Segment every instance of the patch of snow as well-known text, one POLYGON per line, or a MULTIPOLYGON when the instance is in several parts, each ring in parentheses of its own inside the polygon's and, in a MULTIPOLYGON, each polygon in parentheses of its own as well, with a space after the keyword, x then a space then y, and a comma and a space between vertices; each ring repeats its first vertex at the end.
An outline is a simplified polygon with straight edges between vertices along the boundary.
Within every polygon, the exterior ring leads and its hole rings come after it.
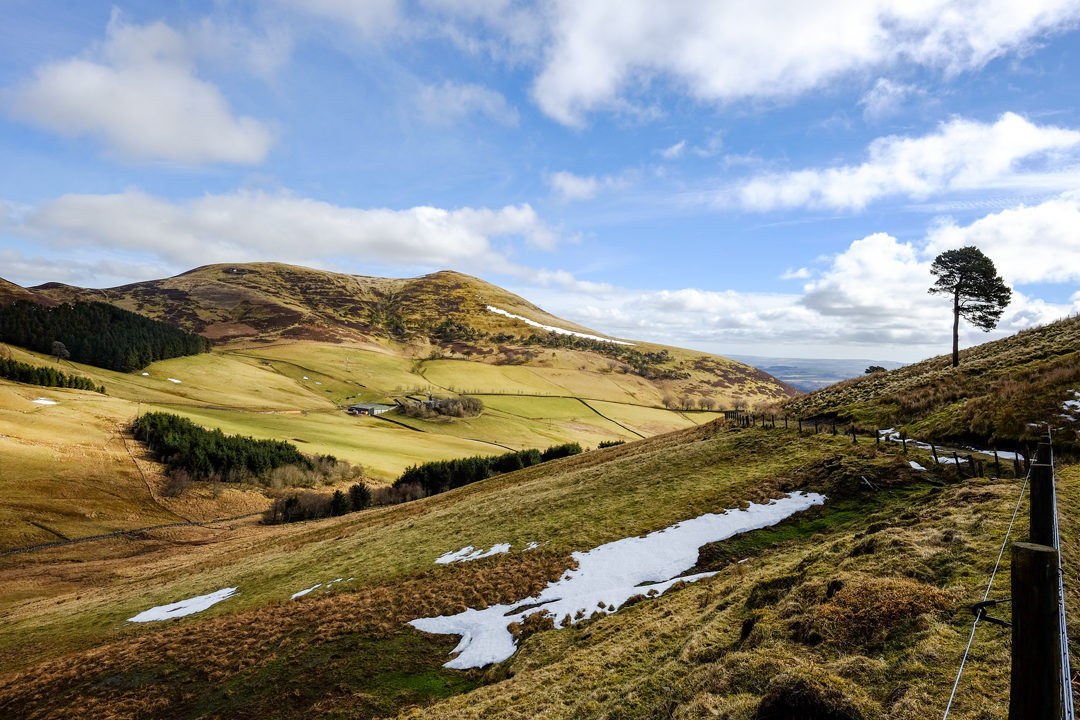
POLYGON ((168 380, 169 381, 173 383, 178 384, 182 383, 182 381, 181 380, 169 377, 168 380))
POLYGON ((143 376, 149 377, 150 374, 148 372, 144 372, 140 374, 143 376))
POLYGON ((299 591, 290 596, 290 600, 292 600, 303 596, 309 593, 322 586, 322 582, 304 590, 299 591))
POLYGON ((1079 419, 1070 413, 1076 413, 1080 414, 1080 390, 1072 390, 1070 394, 1079 399, 1067 400, 1063 403, 1063 410, 1066 414, 1065 417, 1071 421, 1075 422, 1079 419))
POLYGON ((322 383, 318 381, 316 381, 315 384, 318 385, 322 385, 322 383))
POLYGON ((32 402, 36 404, 47 405, 57 405, 58 402, 44 397, 40 397, 32 401, 32 402))
POLYGON ((530 541, 525 547, 523 551, 528 551, 539 547, 539 543, 535 541, 530 541))
POLYGON ((308 376, 303 376, 302 380, 307 380, 309 379, 308 376))
POLYGON ((493 306, 487 305, 487 310, 513 319, 517 319, 522 321, 529 325, 552 332, 559 334, 567 335, 617 344, 631 346, 635 345, 633 343, 606 338, 590 334, 573 331, 551 326, 545 325, 521 316, 513 314, 493 306))
POLYGON ((643 537, 635 536, 601 545, 587 552, 573 552, 578 568, 566 572, 558 582, 551 583, 537 595, 511 605, 494 605, 482 610, 468 609, 456 615, 416 619, 409 623, 423 632, 461 635, 461 640, 455 650, 461 654, 444 665, 449 668, 464 669, 500 662, 514 654, 515 642, 507 626, 537 612, 552 615, 556 628, 562 628, 567 619, 572 623, 595 612, 613 613, 630 598, 639 595, 660 595, 678 582, 693 582, 716 573, 703 573, 682 577, 678 576, 697 563, 699 546, 745 532, 776 524, 795 513, 824 503, 826 498, 821 494, 797 492, 763 505, 751 503, 747 510, 728 510, 721 514, 705 514, 643 537), (528 609, 515 612, 516 606, 527 605, 528 609))
POLYGON ((912 469, 919 471, 924 471, 927 469, 921 465, 917 462, 912 460, 908 462, 912 469))
POLYGON ((448 564, 456 562, 464 562, 476 560, 495 555, 509 552, 511 545, 508 543, 495 544, 490 550, 477 549, 470 545, 456 551, 447 552, 434 561, 438 564, 448 564))
POLYGON ((232 597, 236 592, 238 588, 234 587, 227 587, 210 594, 199 596, 167 605, 155 607, 140 613, 133 617, 128 619, 129 622, 147 622, 165 620, 190 615, 207 609, 217 603, 232 597))

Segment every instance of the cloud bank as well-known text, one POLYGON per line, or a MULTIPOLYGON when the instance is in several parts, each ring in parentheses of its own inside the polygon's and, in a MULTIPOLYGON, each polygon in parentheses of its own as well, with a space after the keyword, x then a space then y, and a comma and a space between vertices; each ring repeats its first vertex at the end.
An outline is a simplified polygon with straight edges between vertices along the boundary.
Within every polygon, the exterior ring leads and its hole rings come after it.
POLYGON ((103 47, 88 57, 57 61, 38 67, 32 78, 13 90, 9 110, 14 117, 65 136, 91 136, 106 146, 111 152, 127 160, 176 162, 185 164, 224 163, 251 165, 264 161, 274 140, 268 128, 256 118, 234 115, 218 87, 196 76, 189 39, 161 22, 143 26, 127 25, 115 11, 103 47))

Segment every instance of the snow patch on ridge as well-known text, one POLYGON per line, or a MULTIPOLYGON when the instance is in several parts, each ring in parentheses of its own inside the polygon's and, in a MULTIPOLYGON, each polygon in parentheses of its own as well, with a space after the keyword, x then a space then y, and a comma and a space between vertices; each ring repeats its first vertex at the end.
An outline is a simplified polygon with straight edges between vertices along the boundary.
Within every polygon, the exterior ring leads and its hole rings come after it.
POLYGON ((207 609, 215 604, 231 597, 236 593, 238 587, 228 587, 209 594, 195 597, 170 604, 155 607, 140 613, 133 617, 128 619, 129 622, 147 622, 172 619, 200 612, 207 609))
MULTIPOLYGON (((536 595, 511 605, 494 605, 482 610, 468 609, 455 615, 415 619, 409 624, 423 632, 461 635, 461 640, 455 650, 461 654, 444 665, 449 668, 467 669, 499 662, 511 656, 517 648, 507 626, 537 612, 551 614, 557 629, 593 614, 614 612, 633 596, 662 594, 675 584, 699 580, 715 573, 679 576, 697 562, 699 547, 740 533, 773 525, 797 512, 825 503, 825 495, 797 492, 762 505, 753 503, 745 510, 728 510, 720 514, 709 513, 648 534, 610 542, 586 552, 575 552, 571 555, 578 565, 536 595), (515 613, 516 607, 529 606, 515 613)), ((458 555, 471 547, 444 556, 458 555)))
POLYGON ((486 305, 487 310, 513 319, 517 319, 522 321, 529 325, 559 334, 574 336, 622 345, 633 346, 634 343, 616 340, 595 335, 573 331, 551 326, 545 325, 524 317, 510 313, 506 311, 490 305, 486 305))
POLYGON ((498 554, 509 553, 511 546, 508 542, 494 545, 490 550, 477 549, 470 545, 456 551, 447 552, 434 561, 438 564, 448 564, 456 562, 464 562, 476 560, 498 554))

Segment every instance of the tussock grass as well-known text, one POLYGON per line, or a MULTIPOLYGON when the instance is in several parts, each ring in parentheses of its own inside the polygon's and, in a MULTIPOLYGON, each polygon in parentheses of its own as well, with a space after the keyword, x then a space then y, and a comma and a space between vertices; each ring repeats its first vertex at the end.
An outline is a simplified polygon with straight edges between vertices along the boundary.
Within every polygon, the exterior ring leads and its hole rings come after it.
POLYGON ((1002 447, 1034 447, 1049 421, 1056 431, 1054 439, 1060 451, 1080 452, 1076 423, 1062 417, 1062 403, 1071 397, 1069 391, 1080 388, 1080 317, 1075 317, 962 351, 959 368, 952 368, 949 357, 940 356, 896 370, 851 379, 808 395, 786 405, 786 412, 802 417, 825 416, 853 422, 866 430, 903 425, 910 435, 930 439, 996 444, 1002 447))

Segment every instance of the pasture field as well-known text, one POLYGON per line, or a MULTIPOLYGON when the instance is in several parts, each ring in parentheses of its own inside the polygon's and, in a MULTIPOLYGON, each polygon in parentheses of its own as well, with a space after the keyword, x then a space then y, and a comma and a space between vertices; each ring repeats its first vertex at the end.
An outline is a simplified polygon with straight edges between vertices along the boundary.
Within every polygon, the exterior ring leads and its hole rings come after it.
POLYGON ((303 453, 329 455, 363 466, 369 477, 385 482, 394 480, 407 466, 440 459, 501 452, 487 443, 431 432, 419 432, 398 426, 379 418, 353 417, 337 410, 307 413, 254 413, 224 409, 196 408, 179 405, 159 405, 144 408, 169 412, 188 418, 204 427, 217 428, 228 434, 238 434, 261 439, 275 439, 293 442, 303 453))
POLYGON ((85 391, 27 386, 0 380, 0 545, 2 549, 183 520, 154 501, 148 485, 128 452, 121 434, 121 426, 135 414, 131 403, 85 391), (57 404, 48 405, 32 402, 40 397, 57 404))

